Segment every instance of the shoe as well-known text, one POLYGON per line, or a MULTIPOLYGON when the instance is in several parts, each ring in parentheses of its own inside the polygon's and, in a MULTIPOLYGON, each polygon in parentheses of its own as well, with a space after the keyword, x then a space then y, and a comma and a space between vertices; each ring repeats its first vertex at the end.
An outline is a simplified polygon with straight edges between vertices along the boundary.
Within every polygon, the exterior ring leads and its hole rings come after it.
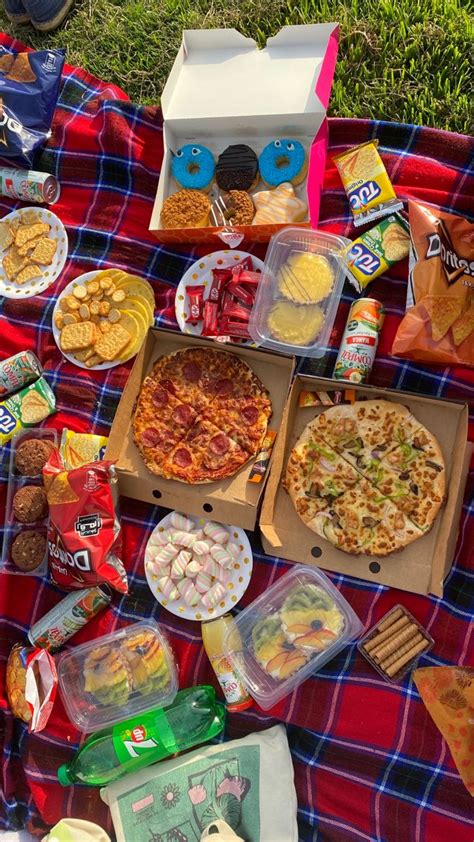
POLYGON ((68 14, 73 5, 74 0, 23 0, 25 6, 32 24, 38 31, 51 31, 60 26, 68 14))
POLYGON ((30 18, 23 4, 22 0, 4 0, 5 9, 6 15, 12 23, 17 24, 30 23, 30 18))

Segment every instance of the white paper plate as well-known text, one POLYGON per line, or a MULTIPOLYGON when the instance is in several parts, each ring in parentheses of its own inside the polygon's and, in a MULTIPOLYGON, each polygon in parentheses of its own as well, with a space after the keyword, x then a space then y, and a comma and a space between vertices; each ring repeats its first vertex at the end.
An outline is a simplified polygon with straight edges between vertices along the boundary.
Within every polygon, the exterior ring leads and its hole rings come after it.
POLYGON ((42 221, 50 225, 51 229, 49 236, 57 241, 57 248, 52 263, 47 266, 39 266, 44 276, 33 279, 22 285, 8 279, 4 270, 2 261, 8 250, 0 251, 0 295, 13 299, 33 297, 43 292, 58 278, 64 267, 68 252, 68 239, 66 231, 60 219, 50 210, 38 206, 18 209, 2 217, 1 222, 7 222, 21 216, 22 211, 31 210, 35 211, 42 221))
MULTIPOLYGON (((237 264, 247 257, 251 258, 255 271, 263 271, 264 262, 255 256, 243 251, 232 249, 227 249, 208 254, 192 264, 182 277, 176 290, 175 303, 176 318, 180 329, 183 333, 198 336, 202 334, 203 321, 194 326, 185 322, 189 314, 189 298, 186 293, 186 286, 205 285, 204 301, 207 300, 212 282, 212 270, 237 264)), ((245 340, 241 343, 254 345, 253 340, 245 340)))
POLYGON ((89 367, 84 363, 78 360, 70 353, 65 352, 61 349, 60 340, 60 331, 55 324, 55 314, 60 311, 60 300, 65 296, 71 294, 75 286, 83 284, 93 280, 98 274, 105 270, 94 270, 79 276, 69 283, 60 294, 53 311, 52 320, 52 329, 54 338, 57 345, 63 356, 69 361, 77 366, 91 371, 96 370, 103 370, 112 368, 118 365, 122 365, 135 356, 137 352, 124 359, 100 363, 94 366, 89 367))
MULTIPOLYGON (((150 558, 147 544, 144 563, 145 573, 149 587, 157 601, 170 612, 178 616, 197 621, 215 619, 230 611, 243 596, 249 584, 253 567, 253 557, 250 543, 247 536, 243 530, 234 526, 227 526, 232 538, 241 548, 241 554, 228 570, 229 580, 226 586, 226 594, 222 601, 213 609, 208 609, 200 602, 195 606, 187 606, 183 598, 172 601, 167 600, 163 595, 157 585, 158 576, 149 569, 150 558)), ((167 529, 170 523, 172 511, 158 523, 149 539, 157 532, 167 529)), ((203 526, 209 519, 185 515, 198 526, 203 526)))

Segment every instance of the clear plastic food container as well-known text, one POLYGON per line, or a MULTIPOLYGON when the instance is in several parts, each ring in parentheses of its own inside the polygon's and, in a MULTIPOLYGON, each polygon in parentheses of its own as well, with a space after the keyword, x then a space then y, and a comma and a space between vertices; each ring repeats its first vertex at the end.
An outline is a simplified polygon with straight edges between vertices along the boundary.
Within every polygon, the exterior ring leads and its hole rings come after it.
POLYGON ((249 334, 258 345, 288 354, 299 356, 322 357, 326 351, 344 283, 344 271, 340 252, 351 240, 324 231, 290 227, 282 230, 272 237, 267 251, 262 276, 249 322, 249 334))
POLYGON ((303 682, 359 635, 363 627, 350 605, 322 572, 315 568, 298 565, 286 574, 240 613, 224 638, 224 651, 252 696, 263 710, 269 709, 303 682))
POLYGON ((58 667, 59 683, 62 700, 71 721, 82 731, 89 732, 103 728, 147 710, 164 707, 172 703, 178 690, 177 671, 170 647, 162 630, 154 620, 146 620, 129 626, 74 648, 60 656, 58 667))

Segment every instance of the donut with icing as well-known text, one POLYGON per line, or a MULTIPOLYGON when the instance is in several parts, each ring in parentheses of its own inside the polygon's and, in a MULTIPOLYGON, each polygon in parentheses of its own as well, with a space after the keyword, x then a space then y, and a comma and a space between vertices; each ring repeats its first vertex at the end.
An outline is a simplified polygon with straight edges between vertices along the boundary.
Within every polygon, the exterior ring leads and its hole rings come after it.
POLYGON ((307 172, 307 157, 303 145, 295 139, 275 139, 264 148, 259 157, 259 166, 260 176, 267 186, 276 187, 286 181, 296 185, 302 182, 307 172))
POLYGON ((184 189, 192 189, 208 191, 213 181, 215 172, 215 163, 213 153, 206 147, 199 144, 186 144, 178 149, 174 155, 171 166, 171 172, 176 182, 184 189))
POLYGON ((247 191, 256 185, 258 181, 258 159, 256 153, 248 146, 244 144, 235 144, 227 147, 219 156, 217 161, 215 173, 217 185, 223 190, 227 191, 234 190, 247 191))

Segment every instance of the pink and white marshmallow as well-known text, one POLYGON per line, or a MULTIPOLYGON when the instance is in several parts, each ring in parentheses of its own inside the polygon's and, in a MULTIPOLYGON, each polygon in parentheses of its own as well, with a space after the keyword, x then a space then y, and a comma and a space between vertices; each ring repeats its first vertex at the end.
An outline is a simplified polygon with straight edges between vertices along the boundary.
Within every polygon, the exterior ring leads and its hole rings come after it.
POLYGON ((226 568, 230 567, 233 561, 232 557, 227 552, 221 545, 217 544, 210 548, 210 553, 213 559, 218 562, 221 566, 226 568))
POLYGON ((155 561, 159 564, 164 564, 168 563, 174 559, 179 552, 179 548, 170 543, 168 543, 159 550, 155 556, 155 561))
POLYGON ((209 521, 204 527, 204 533, 215 542, 221 544, 226 544, 229 539, 229 534, 226 528, 220 524, 212 521, 209 521))
POLYGON ((170 577, 166 576, 159 579, 157 584, 164 596, 166 598, 172 601, 176 600, 178 598, 179 594, 178 590, 175 584, 170 577))
POLYGON ((196 540, 196 536, 188 532, 180 530, 175 530, 171 535, 171 541, 176 544, 182 547, 192 547, 196 540))
POLYGON ((202 601, 206 608, 211 609, 215 607, 218 604, 225 594, 225 588, 221 583, 217 582, 213 586, 208 592, 202 596, 202 601))
POLYGON ((184 550, 181 550, 176 558, 173 560, 171 568, 171 574, 172 578, 177 579, 181 579, 185 574, 186 569, 189 563, 192 558, 192 554, 184 550))
POLYGON ((211 587, 212 582, 211 577, 208 573, 201 569, 197 575, 195 581, 195 586, 200 594, 206 594, 211 587))
POLYGON ((205 555, 209 553, 209 548, 207 542, 201 540, 195 542, 192 547, 193 554, 200 556, 205 555))
POLYGON ((200 571, 201 571, 202 567, 198 560, 193 559, 187 566, 185 573, 186 577, 191 578, 195 578, 200 571))
POLYGON ((188 579, 184 579, 178 583, 177 587, 180 594, 183 598, 185 602, 188 606, 194 606, 200 601, 201 597, 199 593, 196 589, 192 581, 188 579))
POLYGON ((220 566, 213 558, 210 558, 204 566, 204 571, 214 578, 218 578, 220 566))
POLYGON ((226 546, 226 552, 231 556, 233 560, 237 560, 239 557, 242 551, 240 546, 234 542, 229 542, 226 546))
POLYGON ((177 530, 187 532, 191 532, 194 530, 195 526, 194 522, 181 513, 175 511, 171 514, 170 521, 172 526, 177 530))

